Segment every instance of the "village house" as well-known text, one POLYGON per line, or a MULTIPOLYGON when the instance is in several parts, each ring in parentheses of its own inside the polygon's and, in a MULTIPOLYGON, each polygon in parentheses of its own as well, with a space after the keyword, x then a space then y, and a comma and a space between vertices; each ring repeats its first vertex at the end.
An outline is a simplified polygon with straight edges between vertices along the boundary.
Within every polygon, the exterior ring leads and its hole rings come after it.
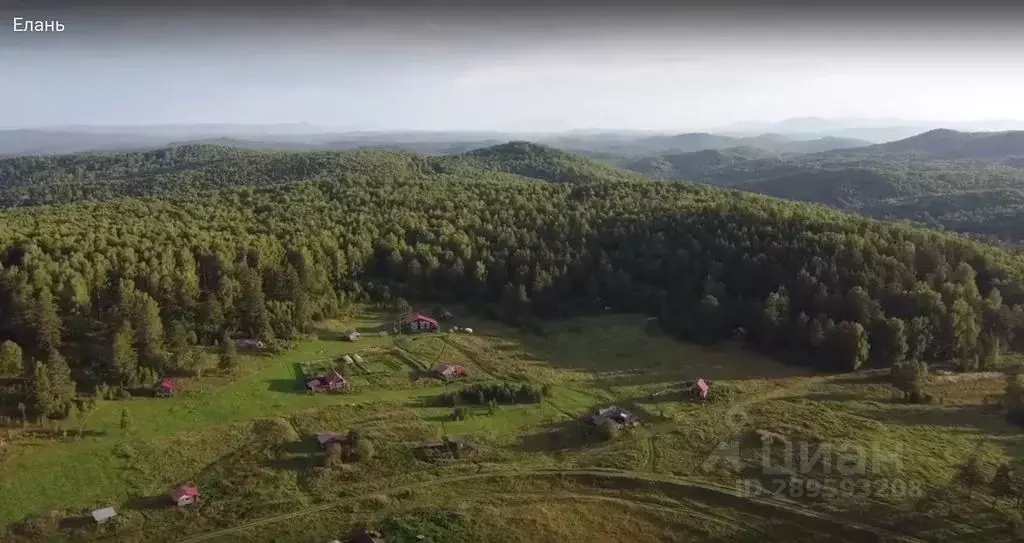
POLYGON ((187 484, 176 488, 170 492, 170 498, 178 507, 190 505, 198 501, 200 497, 199 488, 193 484, 187 484))
POLYGON ((446 438, 438 440, 427 440, 420 443, 418 448, 423 457, 428 460, 437 458, 450 457, 458 457, 461 451, 469 448, 469 444, 465 439, 457 438, 446 438))
POLYGON ((334 432, 322 432, 315 435, 316 440, 321 448, 326 449, 332 443, 344 444, 348 442, 348 435, 334 432))
POLYGON ((460 365, 448 364, 439 364, 432 369, 432 372, 442 379, 449 380, 464 377, 466 376, 466 371, 464 367, 460 365))
POLYGON ((160 397, 168 397, 173 395, 176 391, 176 383, 173 379, 167 378, 163 378, 158 381, 154 387, 154 395, 160 397))
POLYGON ((428 331, 435 332, 439 330, 439 326, 438 321, 434 319, 419 313, 414 313, 405 319, 402 324, 404 332, 417 332, 428 331))
POLYGON ((311 392, 320 392, 342 390, 346 390, 348 387, 347 379, 336 370, 332 369, 329 373, 319 376, 311 378, 306 381, 306 387, 311 392))
POLYGON ((92 511, 91 515, 97 524, 101 524, 105 523, 111 519, 116 517, 116 510, 112 507, 107 507, 92 511))
POLYGON ((613 405, 601 408, 589 416, 587 420, 592 424, 596 426, 603 424, 606 420, 610 420, 622 426, 634 426, 639 423, 633 414, 626 410, 613 405))
POLYGON ((707 398, 710 386, 703 378, 699 378, 697 381, 695 386, 698 397, 702 400, 707 400, 707 398))

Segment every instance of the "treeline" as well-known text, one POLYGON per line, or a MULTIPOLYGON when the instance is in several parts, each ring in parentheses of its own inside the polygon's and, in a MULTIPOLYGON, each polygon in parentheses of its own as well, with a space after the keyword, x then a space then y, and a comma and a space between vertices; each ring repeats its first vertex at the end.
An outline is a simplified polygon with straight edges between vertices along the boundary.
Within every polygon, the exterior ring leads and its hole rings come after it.
POLYGON ((439 404, 445 406, 452 406, 468 404, 487 405, 491 403, 500 404, 531 403, 539 403, 543 395, 542 389, 525 383, 518 386, 508 383, 500 384, 477 384, 465 387, 457 391, 451 391, 441 394, 438 399, 439 404))
MULTIPOLYGON (((811 206, 697 185, 591 177, 587 183, 546 183, 482 169, 475 159, 446 158, 434 165, 393 152, 360 152, 358 173, 256 189, 250 187, 203 193, 186 191, 167 197, 6 210, 0 216, 0 338, 21 348, 21 372, 7 370, 10 377, 46 378, 87 391, 99 386, 148 386, 152 376, 196 365, 195 345, 216 345, 226 333, 234 338, 290 339, 354 301, 403 298, 444 303, 464 302, 505 321, 530 327, 544 319, 606 310, 640 312, 656 316, 667 331, 704 343, 739 337, 760 349, 822 368, 845 371, 869 364, 888 366, 902 360, 957 361, 966 369, 996 365, 1000 352, 1024 345, 1024 259, 995 247, 931 231, 872 221, 811 206)), ((535 164, 538 177, 562 170, 561 155, 543 147, 508 147, 512 160, 535 164)), ((33 399, 30 385, 20 394, 3 394, 7 411, 23 401, 35 413, 50 411, 49 404, 33 399)), ((487 160, 500 161, 500 150, 487 160)))

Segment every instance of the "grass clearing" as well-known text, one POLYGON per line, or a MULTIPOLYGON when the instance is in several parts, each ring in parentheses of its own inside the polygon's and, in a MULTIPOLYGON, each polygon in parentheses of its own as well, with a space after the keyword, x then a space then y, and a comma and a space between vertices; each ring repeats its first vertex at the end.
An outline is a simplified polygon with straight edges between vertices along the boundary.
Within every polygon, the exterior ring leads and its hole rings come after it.
MULTIPOLYGON (((815 532, 793 518, 774 523, 737 505, 680 494, 673 485, 625 483, 642 474, 674 480, 697 480, 732 487, 762 460, 762 446, 750 436, 776 435, 794 444, 856 445, 880 452, 897 473, 872 478, 916 481, 924 495, 903 499, 822 499, 785 496, 787 506, 879 525, 892 518, 935 536, 964 535, 955 520, 964 511, 978 510, 984 536, 995 541, 1006 534, 1006 506, 976 509, 991 498, 956 493, 950 485, 956 465, 970 454, 978 454, 991 466, 1003 458, 1022 454, 1024 441, 986 402, 1001 390, 999 378, 934 382, 929 385, 942 404, 912 405, 896 402, 881 372, 838 376, 813 375, 728 344, 713 348, 690 345, 650 331, 644 316, 620 315, 571 320, 551 325, 543 338, 493 323, 465 321, 477 334, 376 335, 388 322, 373 316, 326 323, 316 337, 277 357, 246 356, 236 378, 208 376, 186 383, 178 397, 103 402, 88 421, 86 438, 58 443, 42 437, 17 438, 0 469, 0 516, 5 523, 53 510, 71 514, 113 503, 124 513, 116 525, 99 528, 87 524, 61 532, 83 540, 116 533, 118 540, 160 541, 204 534, 320 507, 335 521, 313 531, 334 538, 361 521, 389 527, 399 542, 408 532, 462 534, 474 541, 624 541, 637 535, 654 540, 718 541, 799 538, 815 532), (454 421, 451 408, 431 403, 441 393, 464 385, 414 377, 440 360, 466 366, 470 383, 526 382, 549 391, 540 404, 465 406, 466 417, 454 421), (304 361, 328 361, 356 352, 363 360, 347 367, 353 387, 350 393, 308 394, 297 387, 304 361), (313 433, 357 431, 373 444, 372 459, 328 467, 313 433), (613 441, 601 441, 578 418, 609 403, 629 408, 645 422, 639 427, 620 431, 613 441), (730 390, 727 401, 700 403, 677 393, 659 394, 700 376, 730 390), (445 437, 468 437, 472 446, 455 458, 426 459, 417 452, 420 442, 445 437), (206 497, 200 504, 181 510, 162 507, 161 495, 187 479, 199 483, 206 497), (626 479, 564 477, 554 488, 531 474, 539 470, 594 470, 625 475, 626 479), (722 443, 736 442, 744 467, 740 473, 705 468, 722 443), (494 472, 524 474, 513 483, 467 479, 494 472), (350 327, 367 331, 357 343, 341 342, 339 332, 350 327), (937 497, 960 506, 921 511, 921 502, 937 497), (123 436, 119 426, 121 409, 128 408, 136 429, 123 436), (389 491, 437 482, 428 490, 389 491)), ((297 517, 221 534, 217 540, 257 541, 298 539, 311 524, 297 517)), ((771 446, 772 462, 799 461, 800 450, 771 446)), ((819 463, 806 477, 829 478, 819 463)), ((816 536, 845 539, 841 530, 816 536)))

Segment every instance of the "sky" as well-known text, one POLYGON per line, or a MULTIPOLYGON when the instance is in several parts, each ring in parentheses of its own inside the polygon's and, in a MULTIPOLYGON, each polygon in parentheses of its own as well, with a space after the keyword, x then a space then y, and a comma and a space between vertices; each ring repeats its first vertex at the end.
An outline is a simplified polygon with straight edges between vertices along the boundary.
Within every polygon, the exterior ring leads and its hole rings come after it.
POLYGON ((644 4, 552 3, 394 3, 201 3, 77 2, 0 0, 0 126, 7 128, 79 125, 134 125, 212 123, 250 124, 305 123, 345 130, 490 130, 551 131, 593 128, 695 130, 800 117, 942 120, 1024 119, 1024 10, 971 3, 972 8, 915 7, 910 4, 864 4, 845 10, 787 3, 644 4), (11 18, 59 19, 67 29, 61 33, 14 33, 11 18))

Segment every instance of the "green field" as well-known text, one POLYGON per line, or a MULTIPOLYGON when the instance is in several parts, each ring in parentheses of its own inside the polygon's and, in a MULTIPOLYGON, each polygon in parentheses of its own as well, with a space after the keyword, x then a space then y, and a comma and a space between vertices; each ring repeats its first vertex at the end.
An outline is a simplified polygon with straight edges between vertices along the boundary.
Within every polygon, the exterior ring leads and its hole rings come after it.
POLYGON ((643 316, 619 315, 552 323, 541 337, 486 321, 470 322, 476 333, 397 336, 366 334, 356 344, 339 341, 338 330, 376 326, 372 318, 324 323, 320 335, 279 356, 245 357, 236 378, 208 376, 184 382, 179 396, 102 402, 86 423, 84 436, 55 437, 44 431, 10 430, 8 452, 0 467, 0 517, 14 540, 223 541, 328 541, 363 523, 383 530, 394 541, 495 541, 680 541, 805 540, 874 541, 883 535, 895 539, 1009 540, 1013 535, 1013 507, 978 490, 968 493, 952 482, 956 465, 974 453, 990 465, 1021 450, 1021 436, 984 402, 1003 389, 998 376, 963 382, 935 379, 928 386, 943 402, 927 406, 898 403, 884 377, 870 371, 841 375, 812 374, 727 343, 707 348, 680 342, 654 330, 643 316), (463 387, 422 375, 437 362, 466 366, 466 384, 508 382, 545 388, 541 404, 467 405, 461 421, 432 401, 443 392, 463 387), (767 447, 778 466, 800 454, 799 447, 861 446, 888 471, 847 475, 819 464, 786 476, 764 476, 762 443, 750 443, 758 435, 790 440, 792 451, 776 443, 767 447), (299 387, 303 363, 358 352, 364 362, 348 366, 352 392, 312 395, 299 387), (327 466, 309 435, 322 431, 354 430, 373 443, 372 459, 327 466), (609 403, 639 414, 642 424, 603 442, 576 419, 609 403), (417 442, 447 436, 469 438, 472 447, 457 458, 425 461, 417 454, 417 442), (702 377, 730 395, 704 405, 672 390, 675 385, 702 377), (171 487, 194 480, 204 491, 201 504, 181 509, 169 508, 162 497, 171 487), (769 489, 786 479, 781 495, 754 497, 737 492, 737 482, 759 480, 769 489), (98 528, 79 516, 106 504, 118 507, 118 520, 98 528), (736 443, 738 467, 708 461, 723 443, 736 443), (127 407, 134 427, 127 434, 120 429, 121 413, 127 407), (859 496, 840 487, 850 480, 869 490, 859 496))

